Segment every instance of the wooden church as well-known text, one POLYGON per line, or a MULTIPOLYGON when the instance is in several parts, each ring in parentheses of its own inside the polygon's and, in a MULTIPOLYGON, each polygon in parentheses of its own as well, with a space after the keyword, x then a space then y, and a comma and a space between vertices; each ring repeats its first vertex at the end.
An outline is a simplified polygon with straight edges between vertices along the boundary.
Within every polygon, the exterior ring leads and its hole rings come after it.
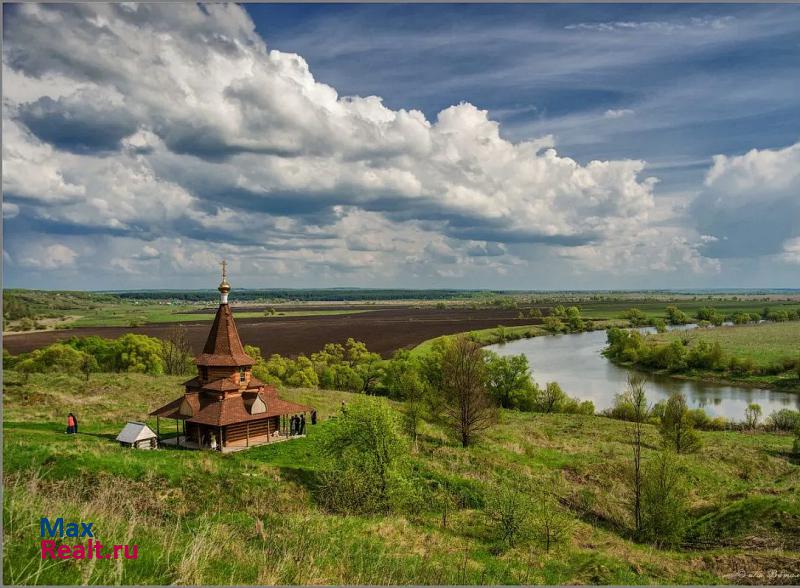
POLYGON ((157 417, 157 431, 160 437, 160 418, 176 420, 177 437, 162 442, 190 448, 215 448, 224 451, 233 451, 255 445, 289 439, 290 433, 289 420, 292 415, 306 414, 306 423, 313 408, 281 399, 275 387, 265 384, 252 375, 251 370, 256 361, 245 353, 228 301, 228 295, 231 289, 227 279, 225 262, 223 262, 223 276, 219 288, 221 300, 207 340, 201 354, 196 357, 198 375, 185 383, 185 394, 149 414, 157 417))

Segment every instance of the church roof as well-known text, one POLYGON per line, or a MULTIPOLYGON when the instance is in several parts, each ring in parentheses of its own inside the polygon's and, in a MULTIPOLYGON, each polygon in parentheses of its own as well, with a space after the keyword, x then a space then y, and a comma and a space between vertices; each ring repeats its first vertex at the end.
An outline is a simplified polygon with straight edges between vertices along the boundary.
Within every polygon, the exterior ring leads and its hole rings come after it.
POLYGON ((197 366, 223 366, 228 367, 251 366, 255 364, 255 360, 245 353, 238 332, 230 307, 226 302, 219 306, 207 340, 201 354, 197 356, 196 361, 197 366))
POLYGON ((190 393, 180 397, 150 413, 151 416, 185 420, 190 422, 216 426, 223 426, 231 424, 266 418, 272 416, 310 412, 312 407, 287 401, 278 397, 273 388, 268 388, 262 393, 258 394, 254 392, 234 395, 220 399, 211 398, 202 394, 190 393), (266 412, 252 414, 249 410, 257 394, 266 405, 266 412), (191 417, 181 413, 180 408, 185 399, 191 409, 191 417))

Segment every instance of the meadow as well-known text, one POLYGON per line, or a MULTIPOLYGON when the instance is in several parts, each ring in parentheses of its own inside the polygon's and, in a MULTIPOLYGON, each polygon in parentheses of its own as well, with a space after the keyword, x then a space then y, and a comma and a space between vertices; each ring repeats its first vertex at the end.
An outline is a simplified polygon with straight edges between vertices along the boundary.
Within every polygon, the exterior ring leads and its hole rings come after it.
POLYGON ((724 353, 743 359, 750 359, 758 366, 768 366, 788 358, 800 357, 800 323, 793 321, 780 323, 765 323, 698 329, 682 332, 672 332, 655 335, 654 339, 661 342, 670 342, 674 340, 687 340, 689 344, 700 339, 713 343, 719 343, 724 353))
MULTIPOLYGON (((628 423, 597 416, 500 412, 500 419, 477 445, 465 449, 452 442, 438 423, 424 422, 419 445, 410 460, 422 478, 444 483, 453 496, 446 515, 436 504, 416 511, 369 515, 331 514, 317 503, 314 487, 320 460, 314 449, 315 437, 354 395, 321 390, 285 389, 283 397, 316 406, 323 420, 305 438, 227 455, 177 450, 141 451, 120 448, 113 439, 127 420, 145 419, 148 411, 175 396, 184 378, 135 374, 94 374, 91 378, 33 373, 27 383, 11 370, 4 377, 4 580, 14 584, 348 584, 695 583, 794 583, 800 580, 800 462, 791 456, 792 436, 769 433, 703 432, 701 452, 678 457, 691 486, 691 531, 679 549, 660 549, 631 540, 626 468, 631 454, 628 423), (568 523, 565 539, 547 550, 536 540, 509 547, 499 543, 485 505, 498 488, 512 484, 532 496, 555 474, 565 482, 559 505, 568 523), (138 561, 42 561, 38 552, 38 520, 42 515, 94 522, 100 541, 140 545, 138 561), (64 434, 64 419, 69 410, 78 414, 82 430, 75 438, 64 434)), ((656 428, 645 426, 645 461, 655 455, 660 444, 656 428)), ((402 403, 389 403, 396 412, 404 411, 402 403)))

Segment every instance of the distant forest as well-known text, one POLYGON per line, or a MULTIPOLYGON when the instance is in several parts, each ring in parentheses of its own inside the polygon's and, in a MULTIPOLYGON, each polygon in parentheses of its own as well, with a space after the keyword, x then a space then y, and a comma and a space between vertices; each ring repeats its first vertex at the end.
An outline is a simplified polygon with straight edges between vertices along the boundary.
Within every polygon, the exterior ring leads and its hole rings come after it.
MULTIPOLYGON (((236 288, 236 301, 313 301, 376 301, 399 300, 442 300, 458 298, 469 298, 478 295, 490 295, 505 294, 505 291, 488 291, 447 289, 435 290, 337 288, 325 289, 244 289, 236 288)), ((169 299, 187 301, 205 301, 218 298, 217 290, 154 290, 152 291, 136 291, 114 292, 112 294, 122 299, 149 300, 160 300, 169 299)))

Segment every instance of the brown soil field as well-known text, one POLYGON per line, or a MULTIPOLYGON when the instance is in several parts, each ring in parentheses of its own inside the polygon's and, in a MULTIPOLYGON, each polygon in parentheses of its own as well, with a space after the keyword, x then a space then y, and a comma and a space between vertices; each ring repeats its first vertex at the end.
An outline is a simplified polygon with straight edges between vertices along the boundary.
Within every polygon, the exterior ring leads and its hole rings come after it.
MULTIPOLYGON (((308 354, 320 350, 325 343, 334 342, 343 343, 350 337, 365 343, 369 349, 388 358, 395 350, 414 347, 425 340, 439 336, 472 330, 496 327, 501 324, 507 326, 534 324, 542 319, 518 319, 518 310, 453 308, 449 309, 369 306, 370 312, 342 315, 326 315, 298 317, 247 318, 236 320, 243 343, 260 347, 264 356, 274 353, 292 356, 302 353, 308 354)), ((75 336, 82 337, 94 335, 112 339, 131 333, 135 333, 164 338, 176 323, 147 325, 139 327, 86 327, 64 330, 6 335, 3 340, 4 347, 12 354, 26 352, 75 336)), ((204 343, 211 325, 209 321, 187 321, 184 325, 194 352, 198 354, 204 343)), ((255 308, 236 307, 233 312, 251 310, 255 308)))

